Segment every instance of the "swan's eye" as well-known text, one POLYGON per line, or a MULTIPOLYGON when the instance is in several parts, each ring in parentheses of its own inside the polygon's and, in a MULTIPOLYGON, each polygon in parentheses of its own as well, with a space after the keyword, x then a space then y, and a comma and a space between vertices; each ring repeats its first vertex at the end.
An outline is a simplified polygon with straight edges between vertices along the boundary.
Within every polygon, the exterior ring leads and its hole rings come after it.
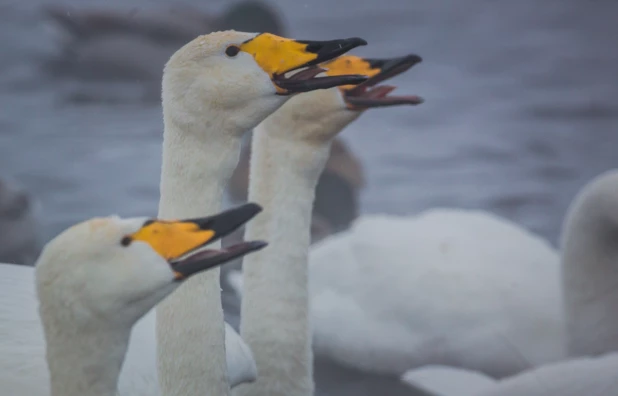
POLYGON ((132 238, 130 236, 126 236, 122 238, 120 243, 121 243, 122 246, 126 247, 130 245, 132 241, 132 238))
POLYGON ((226 48, 225 53, 228 57, 233 57, 237 56, 240 51, 240 49, 238 46, 234 45, 231 45, 226 48))

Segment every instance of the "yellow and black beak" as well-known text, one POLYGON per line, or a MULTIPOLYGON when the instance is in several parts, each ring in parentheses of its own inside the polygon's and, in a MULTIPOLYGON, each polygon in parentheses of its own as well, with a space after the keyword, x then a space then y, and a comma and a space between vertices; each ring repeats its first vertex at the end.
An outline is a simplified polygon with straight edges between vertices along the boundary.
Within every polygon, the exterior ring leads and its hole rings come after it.
POLYGON ((363 110, 375 107, 383 107, 407 104, 416 105, 423 103, 423 99, 416 95, 402 96, 388 96, 397 87, 390 85, 376 85, 381 82, 404 72, 422 61, 421 56, 411 54, 403 57, 384 59, 373 59, 347 55, 326 63, 321 66, 327 70, 326 75, 335 76, 342 74, 357 74, 369 77, 366 81, 357 85, 341 86, 339 87, 343 94, 347 107, 352 110, 363 110))
POLYGON ((263 33, 241 44, 238 49, 252 55, 256 62, 270 77, 279 95, 286 95, 320 89, 326 89, 342 85, 355 85, 366 80, 366 76, 356 74, 331 76, 316 78, 316 76, 324 70, 316 65, 331 60, 359 46, 368 44, 365 40, 358 38, 353 38, 324 41, 312 41, 288 39, 268 33, 263 33), (307 68, 290 76, 285 75, 296 70, 307 68))
POLYGON ((175 273, 177 280, 183 280, 194 274, 210 269, 265 247, 268 243, 261 241, 242 242, 223 249, 208 249, 196 250, 225 236, 230 234, 257 215, 263 209, 258 205, 251 202, 215 215, 207 217, 175 221, 155 220, 149 220, 136 232, 123 238, 122 244, 126 246, 135 241, 147 242, 156 252, 167 260, 175 273))

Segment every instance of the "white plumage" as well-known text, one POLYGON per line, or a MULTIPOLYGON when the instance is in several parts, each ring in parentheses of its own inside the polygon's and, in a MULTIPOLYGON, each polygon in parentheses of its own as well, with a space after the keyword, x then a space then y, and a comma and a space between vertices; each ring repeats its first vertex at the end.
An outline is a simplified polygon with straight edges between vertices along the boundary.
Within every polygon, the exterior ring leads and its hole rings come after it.
MULTIPOLYGON (((34 283, 34 268, 10 264, 0 264, 0 383, 6 395, 23 395, 36 396, 49 394, 49 376, 45 359, 45 342, 38 312, 38 304, 34 283)), ((153 309, 135 325, 132 332, 129 348, 119 381, 119 389, 122 396, 153 396, 160 395, 156 365, 155 312, 153 309)), ((251 351, 232 327, 226 324, 226 355, 231 386, 254 380, 257 374, 251 351)))
MULTIPOLYGON (((343 364, 369 371, 400 375, 413 368, 434 364, 462 367, 501 377, 565 357, 564 324, 561 299, 559 258, 555 250, 544 240, 511 222, 486 212, 450 209, 432 209, 415 216, 370 215, 359 218, 348 231, 331 236, 312 247, 309 258, 310 289, 314 347, 316 354, 325 355, 343 364)), ((230 282, 238 291, 243 286, 239 278, 231 274, 230 282)))
POLYGON ((310 255, 310 270, 314 340, 317 353, 327 354, 340 362, 366 370, 400 374, 411 368, 429 364, 443 364, 463 367, 497 376, 503 376, 564 357, 563 319, 561 306, 558 255, 549 244, 526 230, 506 220, 485 212, 450 209, 433 209, 414 216, 402 217, 382 215, 373 215, 360 218, 349 231, 327 238, 313 248, 310 255))

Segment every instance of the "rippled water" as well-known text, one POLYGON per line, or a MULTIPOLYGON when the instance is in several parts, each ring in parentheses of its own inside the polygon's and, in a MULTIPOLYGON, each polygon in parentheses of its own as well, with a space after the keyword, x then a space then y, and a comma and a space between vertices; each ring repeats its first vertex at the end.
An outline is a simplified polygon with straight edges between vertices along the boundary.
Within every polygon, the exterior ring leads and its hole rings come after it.
MULTIPOLYGON (((428 207, 447 206, 488 209, 522 224, 556 241, 566 207, 577 190, 590 178, 618 164, 616 152, 618 112, 618 53, 616 46, 618 2, 606 0, 587 2, 572 0, 471 1, 447 0, 420 1, 400 0, 365 1, 339 0, 315 0, 303 2, 277 1, 293 37, 319 39, 360 35, 371 44, 354 52, 375 57, 401 55, 412 51, 423 56, 424 62, 394 81, 401 91, 422 95, 427 101, 420 107, 372 110, 363 116, 342 134, 365 164, 369 184, 362 197, 362 212, 413 213, 428 207)), ((64 100, 68 87, 47 80, 38 72, 36 59, 55 50, 42 21, 36 2, 4 2, 0 6, 0 170, 22 182, 42 202, 46 239, 72 223, 91 216, 117 213, 122 215, 155 214, 157 208, 162 124, 159 106, 131 104, 111 105, 94 104, 77 106, 64 100)), ((112 1, 107 4, 139 9, 160 6, 163 1, 112 1)), ((223 8, 224 1, 210 1, 214 11, 223 8)), ((74 0, 68 3, 80 5, 86 2, 74 0)))

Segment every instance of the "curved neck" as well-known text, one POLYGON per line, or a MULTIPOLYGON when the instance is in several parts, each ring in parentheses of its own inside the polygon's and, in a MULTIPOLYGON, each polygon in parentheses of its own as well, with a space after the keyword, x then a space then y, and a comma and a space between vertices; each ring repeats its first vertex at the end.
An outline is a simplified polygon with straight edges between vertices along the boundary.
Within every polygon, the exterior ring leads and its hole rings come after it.
POLYGON ((46 356, 50 374, 51 386, 51 396, 116 396, 118 379, 127 348, 130 335, 130 328, 118 328, 95 326, 77 329, 71 326, 67 326, 68 321, 55 321, 43 320, 46 342, 46 356))
MULTIPOLYGON (((157 307, 157 332, 158 369, 161 388, 165 396, 205 395, 229 395, 224 344, 224 320, 220 293, 219 270, 214 269, 192 277, 157 307)), ((237 163, 240 152, 240 140, 220 134, 210 134, 209 139, 204 139, 204 131, 192 129, 186 125, 182 127, 166 119, 165 123, 159 216, 163 218, 182 218, 202 216, 220 211, 224 189, 237 163)))
POLYGON ((261 203, 265 212, 247 225, 246 239, 266 239, 270 245, 262 251, 245 258, 243 268, 244 286, 241 314, 241 335, 251 348, 256 362, 259 375, 256 382, 239 388, 239 393, 244 395, 281 396, 313 395, 312 355, 308 300, 308 270, 307 266, 312 208, 316 184, 328 158, 330 143, 305 142, 286 137, 282 134, 270 133, 276 128, 282 128, 272 116, 254 129, 250 175, 249 200, 261 203))
POLYGON ((609 350, 618 350, 618 318, 616 311, 618 304, 618 227, 609 217, 603 213, 604 206, 603 202, 593 197, 585 197, 573 206, 565 223, 562 244, 563 292, 565 303, 569 353, 578 356, 604 353, 609 350))

